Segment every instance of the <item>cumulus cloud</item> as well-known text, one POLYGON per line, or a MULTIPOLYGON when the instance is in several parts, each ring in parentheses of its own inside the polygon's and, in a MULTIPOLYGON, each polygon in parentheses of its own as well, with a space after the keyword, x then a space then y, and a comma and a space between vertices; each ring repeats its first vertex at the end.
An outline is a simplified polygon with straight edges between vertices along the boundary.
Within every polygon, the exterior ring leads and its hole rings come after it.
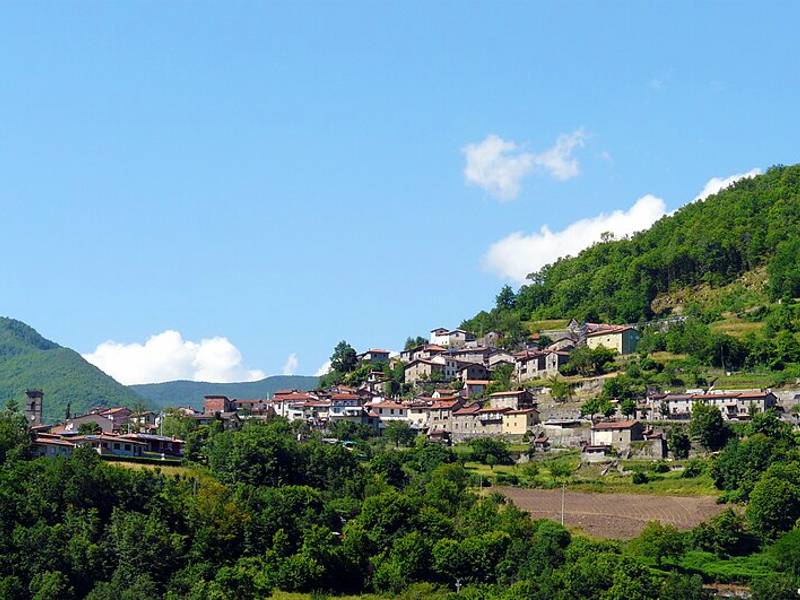
POLYGON ((761 168, 755 168, 744 173, 736 174, 725 178, 713 177, 706 183, 703 189, 693 201, 700 201, 704 200, 709 196, 715 194, 728 187, 739 180, 747 178, 752 178, 762 173, 761 168))
POLYGON ((297 369, 299 362, 298 358, 296 353, 292 353, 288 356, 283 368, 282 373, 285 375, 294 375, 297 369))
POLYGON ((657 197, 649 194, 640 198, 627 210, 617 210, 611 213, 603 213, 597 216, 576 221, 560 231, 553 231, 546 225, 542 226, 539 231, 528 235, 518 231, 492 244, 484 258, 485 266, 500 276, 520 283, 524 282, 527 275, 563 256, 575 255, 595 242, 600 241, 603 234, 609 232, 618 238, 648 228, 666 213, 665 201, 657 197))
POLYGON ((179 331, 168 330, 150 337, 143 343, 122 343, 107 341, 98 345, 94 351, 83 355, 84 358, 123 384, 154 383, 181 379, 219 383, 260 380, 267 375, 262 371, 249 369, 244 366, 241 352, 226 337, 214 337, 195 342, 183 338, 179 331))
POLYGON ((585 132, 580 129, 571 133, 560 135, 552 147, 538 154, 525 151, 514 141, 506 140, 495 134, 489 134, 482 142, 469 144, 461 149, 467 159, 463 174, 467 183, 477 185, 499 200, 510 200, 516 198, 520 192, 522 179, 538 169, 547 172, 556 179, 565 180, 576 176, 580 173, 578 160, 572 155, 575 149, 584 145, 586 137, 585 132))
POLYGON ((572 156, 573 151, 585 144, 586 135, 584 131, 580 129, 572 133, 559 135, 554 146, 534 157, 534 163, 548 172, 557 179, 564 180, 577 176, 580 172, 577 159, 572 156))
POLYGON ((331 361, 327 359, 320 367, 315 374, 315 376, 319 377, 323 376, 327 374, 331 371, 331 361))

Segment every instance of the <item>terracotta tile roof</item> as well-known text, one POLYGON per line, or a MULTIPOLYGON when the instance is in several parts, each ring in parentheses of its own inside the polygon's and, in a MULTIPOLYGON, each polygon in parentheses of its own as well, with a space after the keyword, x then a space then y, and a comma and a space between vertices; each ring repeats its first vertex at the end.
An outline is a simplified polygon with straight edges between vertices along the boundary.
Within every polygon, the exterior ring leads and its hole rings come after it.
POLYGON ((596 329, 587 331, 586 336, 590 337, 602 335, 615 334, 630 330, 634 330, 635 328, 631 326, 625 325, 603 325, 596 329))
POLYGON ((366 407, 370 409, 377 408, 396 409, 405 410, 407 407, 404 405, 396 402, 390 401, 380 401, 382 402, 371 403, 366 407))
POLYGON ((478 412, 481 413, 498 413, 496 412, 506 413, 511 410, 511 409, 507 407, 497 408, 489 407, 485 407, 480 409, 478 412))
POLYGON ((74 447, 77 445, 75 443, 56 437, 51 437, 37 436, 34 441, 35 444, 44 445, 49 445, 70 447, 74 447))
POLYGON ((272 400, 276 402, 283 402, 287 401, 290 402, 301 401, 299 402, 307 401, 315 399, 314 395, 304 392, 288 392, 279 396, 274 396, 272 400))
POLYGON ((635 420, 626 420, 624 421, 615 421, 601 422, 594 425, 591 429, 598 430, 610 430, 629 429, 639 422, 635 420))
POLYGON ((110 408, 100 411, 98 414, 105 416, 105 415, 112 414, 122 411, 126 410, 130 410, 126 407, 113 407, 115 408, 110 408))
POLYGON ((479 404, 474 404, 472 405, 463 407, 453 412, 453 415, 471 415, 480 413, 481 408, 479 404))

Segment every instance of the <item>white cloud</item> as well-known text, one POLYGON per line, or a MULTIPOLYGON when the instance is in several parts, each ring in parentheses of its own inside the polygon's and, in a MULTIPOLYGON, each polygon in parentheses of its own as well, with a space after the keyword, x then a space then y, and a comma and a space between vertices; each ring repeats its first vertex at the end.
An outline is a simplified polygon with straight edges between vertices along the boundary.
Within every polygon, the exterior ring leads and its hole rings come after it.
POLYGON ((521 179, 529 174, 533 167, 533 154, 518 151, 518 146, 512 141, 506 141, 494 134, 490 134, 482 142, 465 146, 462 150, 466 156, 466 165, 464 171, 464 176, 467 182, 477 185, 501 200, 507 200, 515 198, 519 193, 521 179))
POLYGON ((291 353, 287 358, 286 362, 283 367, 282 371, 283 375, 294 375, 297 369, 299 362, 298 358, 296 353, 291 353))
POLYGON ((264 371, 247 369, 243 364, 241 352, 225 337, 204 338, 199 342, 184 340, 180 332, 171 329, 148 338, 144 344, 136 343, 129 344, 107 341, 98 345, 94 352, 83 354, 84 358, 123 384, 154 383, 182 379, 220 383, 225 382, 254 381, 266 377, 264 371))
POLYGON ((584 146, 586 137, 585 132, 581 129, 568 134, 561 134, 553 147, 535 156, 534 162, 546 170, 555 178, 561 180, 565 180, 576 176, 580 173, 577 159, 571 155, 576 148, 584 146))
POLYGON ((557 179, 564 180, 577 176, 580 171, 577 159, 573 157, 574 150, 584 145, 586 137, 584 130, 580 129, 571 133, 560 135, 552 147, 538 154, 524 151, 516 142, 503 139, 495 134, 489 134, 483 141, 466 145, 462 150, 466 158, 466 163, 463 174, 467 183, 477 185, 499 200, 511 200, 519 195, 522 179, 539 168, 557 179))
POLYGON ((705 200, 709 196, 715 194, 731 185, 741 179, 748 178, 752 178, 762 173, 761 168, 755 168, 744 173, 736 174, 725 178, 713 177, 706 183, 702 191, 694 200, 695 201, 705 200))
POLYGON ((499 276, 522 283, 528 274, 537 270, 563 256, 576 255, 582 250, 601 239, 603 233, 610 232, 618 238, 647 228, 665 214, 666 206, 662 199, 649 194, 638 199, 628 211, 618 210, 608 214, 603 213, 595 217, 578 220, 560 231, 553 232, 546 224, 537 232, 527 235, 522 232, 515 232, 491 245, 484 258, 485 265, 499 276))
MULTIPOLYGON (((492 244, 483 259, 485 266, 501 277, 524 284, 527 275, 564 256, 577 254, 599 240, 604 232, 610 232, 617 238, 647 229, 664 215, 674 214, 677 210, 667 213, 664 200, 649 194, 638 199, 628 211, 618 210, 611 213, 576 221, 560 231, 553 232, 546 224, 537 232, 527 235, 522 232, 515 232, 492 244)), ((709 180, 692 202, 700 201, 728 187, 740 179, 754 177, 762 173, 761 169, 755 168, 749 171, 723 178, 715 177, 709 180)))
POLYGON ((331 361, 327 359, 320 367, 315 374, 315 376, 320 377, 325 375, 330 372, 331 368, 331 361))

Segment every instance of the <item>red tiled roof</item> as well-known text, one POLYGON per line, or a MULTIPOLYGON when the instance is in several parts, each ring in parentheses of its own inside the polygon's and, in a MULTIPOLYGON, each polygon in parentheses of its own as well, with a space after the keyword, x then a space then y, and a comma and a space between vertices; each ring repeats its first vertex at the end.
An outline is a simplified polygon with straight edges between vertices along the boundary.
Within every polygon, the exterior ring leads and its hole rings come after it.
POLYGON ((382 402, 372 403, 366 406, 370 409, 375 408, 399 409, 403 410, 407 408, 405 405, 396 402, 390 401, 380 401, 382 402))
POLYGON ((624 421, 617 421, 601 422, 594 425, 591 429, 600 430, 607 430, 628 429, 639 422, 635 420, 626 420, 624 421))
POLYGON ((476 414, 480 412, 481 408, 479 404, 474 404, 472 405, 463 407, 453 412, 453 415, 469 415, 476 414))
POLYGON ((459 404, 459 400, 438 400, 440 401, 433 402, 431 406, 432 409, 451 409, 459 404))
POLYGON ((499 412, 506 413, 511 410, 510 408, 506 407, 499 408, 487 407, 483 407, 485 408, 481 408, 478 412, 483 413, 492 413, 499 412))
POLYGON ((34 441, 35 444, 46 445, 52 445, 74 447, 75 445, 74 443, 57 437, 47 437, 37 436, 34 441))
POLYGON ((279 402, 288 401, 290 402, 295 401, 306 401, 311 400, 316 398, 311 394, 303 392, 290 392, 288 393, 282 394, 278 397, 273 397, 273 401, 281 401, 279 402))
POLYGON ((621 333, 625 331, 635 329, 631 326, 625 325, 602 325, 596 329, 588 331, 586 334, 587 337, 591 337, 601 335, 614 334, 621 333))

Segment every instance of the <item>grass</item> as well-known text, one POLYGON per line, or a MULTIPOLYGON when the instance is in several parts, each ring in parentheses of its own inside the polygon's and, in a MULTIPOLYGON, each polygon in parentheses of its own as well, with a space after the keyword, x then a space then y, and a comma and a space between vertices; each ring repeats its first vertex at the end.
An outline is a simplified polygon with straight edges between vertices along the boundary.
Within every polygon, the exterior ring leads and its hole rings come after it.
POLYGON ((715 383, 716 387, 722 389, 743 389, 758 388, 775 387, 780 383, 781 377, 779 373, 772 373, 768 372, 762 373, 752 373, 743 372, 739 373, 734 373, 729 376, 723 373, 720 373, 715 383))
POLYGON ((680 568, 691 573, 697 573, 706 581, 710 581, 726 583, 746 583, 756 578, 771 576, 775 574, 777 570, 774 558, 764 552, 738 557, 720 558, 711 553, 699 551, 689 551, 677 560, 674 564, 680 568))
POLYGON ((763 329, 764 324, 760 322, 753 322, 745 320, 735 316, 734 316, 709 324, 712 331, 729 335, 739 338, 743 338, 750 333, 757 333, 763 329))
MULTIPOLYGON (((623 461, 622 465, 626 475, 612 469, 605 475, 600 474, 605 465, 581 465, 579 469, 580 459, 576 450, 544 458, 537 457, 534 462, 538 467, 538 471, 534 477, 529 476, 524 465, 496 465, 493 469, 487 465, 475 462, 466 462, 465 466, 468 471, 494 484, 498 474, 518 476, 521 486, 547 489, 558 485, 558 479, 553 474, 550 467, 553 463, 567 463, 572 470, 566 484, 567 490, 597 493, 661 495, 668 496, 719 496, 719 491, 714 486, 711 478, 706 472, 694 478, 683 478, 681 470, 658 473, 650 470, 653 461, 623 461), (632 480, 632 472, 645 472, 649 478, 646 483, 634 484, 632 480)), ((678 462, 670 466, 681 466, 678 462)))
POLYGON ((569 490, 599 493, 638 494, 673 496, 716 496, 720 493, 714 486, 710 476, 704 474, 694 478, 682 478, 679 471, 660 474, 648 472, 649 482, 641 484, 633 484, 631 475, 611 474, 593 479, 576 478, 572 483, 568 484, 569 490))
POLYGON ((567 319, 550 319, 546 320, 528 321, 528 326, 532 332, 537 332, 541 330, 563 329, 566 328, 570 321, 567 319))
POLYGON ((106 462, 115 467, 136 470, 158 470, 165 475, 180 475, 186 477, 202 477, 206 475, 195 468, 181 465, 169 465, 171 464, 159 465, 122 461, 115 461, 111 460, 106 462))

